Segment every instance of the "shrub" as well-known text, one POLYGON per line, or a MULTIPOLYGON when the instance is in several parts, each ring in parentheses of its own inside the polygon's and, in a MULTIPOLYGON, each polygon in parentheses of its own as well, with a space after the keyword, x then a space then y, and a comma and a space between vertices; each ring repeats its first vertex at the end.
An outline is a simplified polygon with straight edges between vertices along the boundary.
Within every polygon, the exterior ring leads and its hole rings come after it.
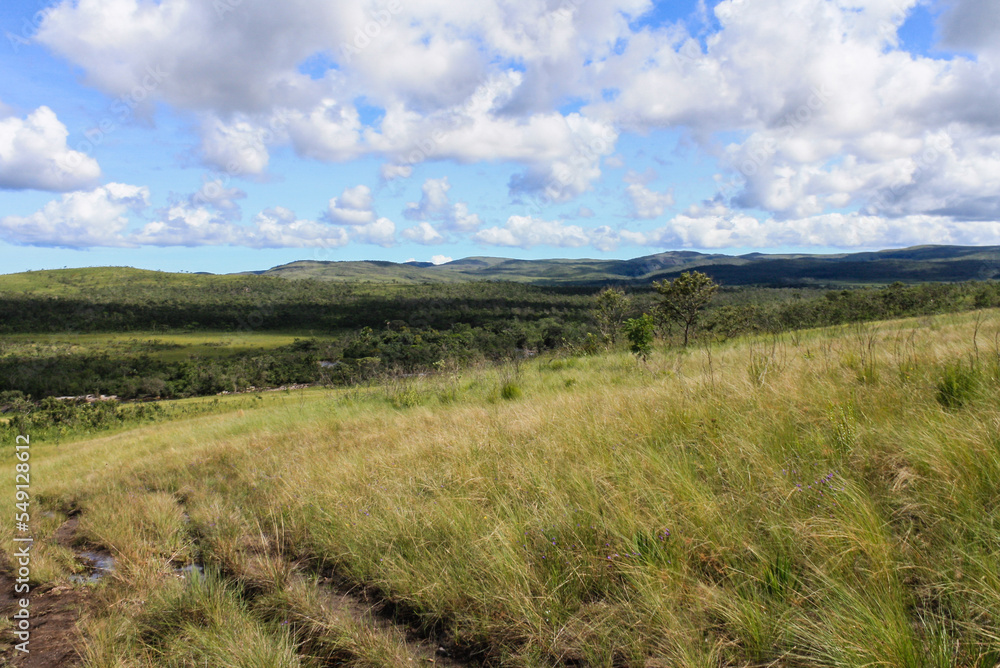
POLYGON ((513 382, 505 382, 501 388, 501 397, 506 400, 514 400, 520 398, 523 394, 522 390, 519 385, 513 382))
POLYGON ((632 353, 645 360, 652 351, 652 344, 654 336, 655 322, 653 318, 648 314, 644 314, 640 317, 627 320, 624 324, 625 332, 630 344, 630 349, 632 353))
POLYGON ((941 380, 937 384, 937 401, 946 408, 960 408, 974 397, 979 383, 980 371, 976 365, 959 362, 945 366, 941 380))

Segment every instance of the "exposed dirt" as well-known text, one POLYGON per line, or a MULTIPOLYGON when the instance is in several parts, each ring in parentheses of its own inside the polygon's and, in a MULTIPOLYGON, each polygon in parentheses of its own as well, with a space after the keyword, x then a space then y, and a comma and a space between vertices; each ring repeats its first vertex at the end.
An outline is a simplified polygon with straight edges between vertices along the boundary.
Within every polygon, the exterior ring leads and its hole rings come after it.
MULTIPOLYGON (((0 636, 0 666, 17 666, 21 668, 69 668, 80 663, 78 649, 83 642, 78 627, 78 622, 86 605, 86 590, 66 584, 42 585, 33 588, 26 594, 15 593, 15 579, 8 574, 14 571, 5 558, 0 565, 0 615, 9 620, 20 607, 18 601, 23 598, 29 599, 30 633, 27 654, 16 649, 16 645, 20 641, 8 627, 0 636)), ((78 520, 72 517, 53 534, 55 541, 66 547, 72 547, 78 520)))
MULTIPOLYGON (((19 641, 8 628, 2 635, 0 661, 0 666, 7 665, 23 668, 66 668, 80 664, 80 658, 77 649, 83 639, 76 625, 85 605, 85 593, 69 585, 58 585, 51 587, 43 585, 33 589, 29 592, 30 634, 27 654, 16 650, 15 645, 19 641)), ((14 593, 15 580, 5 573, 0 574, 0 615, 9 620, 18 608, 18 599, 25 595, 14 593)))

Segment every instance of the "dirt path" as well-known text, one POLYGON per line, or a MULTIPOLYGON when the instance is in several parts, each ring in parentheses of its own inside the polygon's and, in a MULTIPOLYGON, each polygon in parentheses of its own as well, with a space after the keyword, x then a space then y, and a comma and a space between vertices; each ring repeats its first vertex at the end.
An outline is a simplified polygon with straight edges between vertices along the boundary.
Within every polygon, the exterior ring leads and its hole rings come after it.
MULTIPOLYGON (((0 666, 17 666, 21 668, 69 668, 80 664, 78 649, 82 644, 82 637, 78 628, 78 622, 86 605, 86 591, 68 584, 42 585, 32 588, 28 595, 15 593, 15 579, 8 574, 14 571, 4 558, 4 563, 0 564, 0 615, 9 620, 19 608, 19 599, 26 597, 29 601, 30 624, 28 653, 19 652, 15 646, 19 641, 11 630, 5 630, 0 638, 0 666)), ((75 517, 63 524, 54 534, 54 538, 62 545, 70 548, 76 529, 77 521, 75 517)))
MULTIPOLYGON (((28 594, 31 627, 27 654, 19 651, 14 647, 19 641, 10 627, 0 633, 0 666, 15 666, 19 668, 70 668, 81 665, 80 649, 84 644, 84 639, 78 628, 80 619, 87 609, 90 590, 86 586, 59 583, 36 586, 28 594)), ((460 649, 443 645, 434 638, 419 633, 414 626, 398 619, 398 615, 375 593, 350 586, 333 578, 322 578, 316 584, 322 606, 336 617, 348 620, 404 650, 406 666, 440 666, 444 668, 463 668, 482 665, 482 662, 462 660, 460 649)), ((15 593, 14 570, 5 557, 0 557, 0 615, 10 620, 19 607, 19 600, 26 595, 15 593)), ((74 544, 78 522, 77 518, 70 518, 52 535, 54 541, 82 555, 88 554, 74 544)))
MULTIPOLYGON (((76 625, 86 602, 83 594, 80 590, 69 585, 59 585, 52 587, 41 586, 30 591, 30 640, 28 645, 29 653, 20 652, 14 646, 18 641, 10 630, 4 632, 2 640, 3 653, 0 657, 0 666, 9 665, 24 668, 68 668, 79 664, 78 648, 83 640, 76 625)), ((18 607, 14 592, 15 580, 5 573, 0 573, 0 613, 9 620, 18 607)))
POLYGON ((411 627, 393 620, 391 615, 385 613, 378 601, 373 599, 364 592, 347 591, 339 590, 330 579, 320 581, 323 604, 336 614, 347 616, 379 633, 403 638, 406 651, 413 665, 432 665, 450 668, 464 668, 481 664, 460 661, 453 656, 453 651, 443 646, 433 639, 422 636, 411 627))

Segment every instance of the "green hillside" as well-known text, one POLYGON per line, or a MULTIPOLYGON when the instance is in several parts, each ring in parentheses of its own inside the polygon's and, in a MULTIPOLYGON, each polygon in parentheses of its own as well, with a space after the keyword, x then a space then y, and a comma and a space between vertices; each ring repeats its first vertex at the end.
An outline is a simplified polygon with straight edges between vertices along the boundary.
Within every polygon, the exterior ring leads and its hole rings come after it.
POLYGON ((424 282, 453 282, 467 280, 495 280, 549 284, 595 285, 611 283, 643 284, 665 278, 672 278, 685 271, 700 270, 727 285, 885 284, 897 281, 908 282, 984 280, 1000 276, 1000 247, 921 246, 912 248, 872 252, 826 255, 773 255, 754 253, 741 256, 674 251, 626 260, 573 259, 523 260, 486 257, 471 257, 436 266, 424 263, 298 261, 256 273, 287 278, 307 278, 330 281, 424 282))

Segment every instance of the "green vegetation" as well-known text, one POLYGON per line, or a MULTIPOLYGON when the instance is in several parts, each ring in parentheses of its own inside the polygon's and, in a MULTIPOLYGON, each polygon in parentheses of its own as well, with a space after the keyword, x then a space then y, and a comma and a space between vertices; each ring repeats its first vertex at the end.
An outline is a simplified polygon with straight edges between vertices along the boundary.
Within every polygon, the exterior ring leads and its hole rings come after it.
POLYGON ((643 314, 636 318, 631 318, 624 323, 624 327, 629 344, 630 351, 645 361, 652 351, 654 341, 655 329, 655 322, 652 316, 648 314, 643 314))
POLYGON ((633 309, 632 298, 620 288, 609 287, 601 291, 595 298, 594 316, 601 334, 604 339, 613 345, 617 342, 618 334, 633 309))
MULTIPOLYGON (((1000 353, 996 311, 743 337, 684 349, 659 346, 642 368, 623 350, 578 357, 561 350, 510 366, 476 365, 379 384, 276 394, 258 406, 174 419, 102 436, 31 441, 35 582, 63 582, 73 558, 53 537, 62 520, 75 513, 80 543, 106 549, 117 559, 114 575, 87 586, 92 608, 83 621, 85 666, 406 666, 422 659, 405 629, 412 629, 470 665, 521 666, 994 666, 1000 658, 1000 530, 994 510, 1000 485, 1000 353), (177 576, 181 565, 203 564, 205 575, 177 576), (379 624, 364 616, 372 605, 385 616, 379 624)), ((10 551, 12 526, 7 522, 0 538, 10 551)))
POLYGON ((683 327, 683 345, 686 347, 703 311, 711 301, 719 286, 706 274, 697 271, 682 273, 679 277, 671 281, 667 280, 652 283, 660 298, 657 307, 664 319, 678 322, 683 327))
POLYGON ((624 284, 647 285, 653 281, 676 278, 685 272, 699 271, 726 285, 794 285, 847 286, 869 284, 886 284, 896 281, 915 282, 985 280, 1000 277, 1000 247, 920 246, 895 250, 827 255, 769 255, 754 253, 741 256, 675 251, 626 260, 521 260, 487 257, 471 257, 436 266, 427 263, 355 262, 295 262, 260 273, 288 278, 344 282, 367 281, 389 283, 448 283, 483 280, 557 285, 591 285, 624 284))
MULTIPOLYGON (((289 280, 255 276, 202 276, 119 269, 38 272, 0 277, 0 392, 19 391, 36 402, 51 396, 114 395, 124 400, 178 398, 304 384, 350 385, 399 374, 429 373, 453 367, 522 358, 549 350, 595 351, 603 343, 614 345, 625 318, 642 312, 663 313, 653 289, 634 290, 531 286, 506 283, 461 283, 442 285, 334 284, 310 280, 289 280)), ((895 283, 883 288, 832 290, 721 287, 705 307, 675 299, 680 309, 674 315, 683 326, 676 337, 670 329, 661 334, 677 344, 696 335, 702 340, 722 341, 736 337, 916 315, 927 315, 1000 306, 1000 283, 910 284, 895 283)), ((656 285, 671 290, 688 280, 682 277, 656 285)))

